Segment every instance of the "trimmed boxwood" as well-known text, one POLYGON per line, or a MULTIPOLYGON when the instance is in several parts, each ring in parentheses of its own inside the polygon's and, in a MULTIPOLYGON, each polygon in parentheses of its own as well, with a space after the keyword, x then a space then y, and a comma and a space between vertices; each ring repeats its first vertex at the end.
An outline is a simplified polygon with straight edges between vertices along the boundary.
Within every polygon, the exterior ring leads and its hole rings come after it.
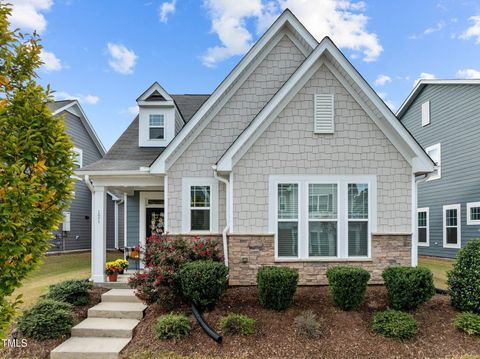
POLYGON ((45 295, 46 298, 68 303, 76 306, 89 304, 90 300, 90 292, 89 292, 92 287, 92 283, 88 281, 84 280, 68 280, 49 286, 49 292, 45 295))
POLYGON ((480 238, 468 240, 466 245, 458 253, 454 264, 451 271, 448 272, 448 280, 449 292, 452 306, 462 311, 468 311, 480 314, 480 238))
POLYGON ((299 275, 296 269, 285 267, 265 266, 260 268, 257 274, 257 286, 259 302, 264 307, 277 310, 283 310, 287 308, 292 304, 294 295, 297 287, 299 275))
POLYGON ((28 337, 38 340, 44 340, 57 338, 63 335, 70 333, 74 320, 70 304, 49 299, 42 299, 29 309, 25 311, 23 315, 18 318, 17 325, 19 331, 28 337))
POLYGON ((390 306, 394 309, 401 310, 412 310, 416 309, 422 304, 431 299, 435 293, 435 289, 433 281, 433 276, 430 270, 424 267, 388 267, 383 271, 382 275, 387 289, 390 306))
POLYGON ((181 265, 179 272, 179 276, 181 288, 183 295, 189 302, 198 306, 200 310, 212 309, 225 290, 228 282, 228 269, 223 263, 211 261, 195 261, 181 265))
POLYGON ((191 328, 190 323, 187 317, 183 314, 166 314, 168 315, 163 315, 158 318, 154 328, 157 338, 162 340, 175 339, 180 339, 187 336, 190 332, 191 328))
POLYGON ((333 267, 328 269, 326 274, 328 279, 329 286, 333 301, 336 306, 344 310, 350 310, 357 307, 363 303, 368 282, 370 278, 369 272, 362 268, 354 267, 333 267))
POLYGON ((254 333, 255 320, 245 315, 239 314, 228 314, 230 315, 220 317, 219 324, 220 329, 224 334, 229 335, 241 334, 242 335, 250 335, 254 333))
POLYGON ((471 335, 475 335, 480 336, 480 315, 470 312, 465 312, 457 315, 455 319, 454 324, 456 328, 465 332, 471 335))
POLYGON ((394 338, 400 340, 412 338, 417 333, 418 327, 417 323, 412 315, 401 311, 393 310, 385 310, 387 311, 378 312, 374 314, 372 325, 372 329, 376 332, 381 334, 386 337, 394 338))

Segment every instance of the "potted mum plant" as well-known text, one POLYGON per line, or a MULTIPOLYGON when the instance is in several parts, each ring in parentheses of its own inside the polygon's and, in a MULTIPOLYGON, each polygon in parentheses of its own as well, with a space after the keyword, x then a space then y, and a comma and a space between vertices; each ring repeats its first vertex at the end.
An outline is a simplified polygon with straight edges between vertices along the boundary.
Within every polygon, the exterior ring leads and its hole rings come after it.
POLYGON ((126 269, 128 268, 129 264, 127 260, 121 259, 117 259, 115 262, 120 268, 119 274, 123 274, 126 269))
POLYGON ((118 273, 120 272, 121 268, 116 262, 107 262, 105 271, 108 277, 108 280, 111 282, 116 282, 118 277, 118 273))

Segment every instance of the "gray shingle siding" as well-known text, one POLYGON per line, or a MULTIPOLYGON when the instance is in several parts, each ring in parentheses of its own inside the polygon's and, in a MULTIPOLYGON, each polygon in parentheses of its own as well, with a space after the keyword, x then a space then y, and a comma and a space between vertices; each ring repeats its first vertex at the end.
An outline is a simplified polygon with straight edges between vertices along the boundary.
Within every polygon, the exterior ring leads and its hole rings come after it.
POLYGON ((139 192, 135 191, 133 196, 128 196, 127 199, 127 241, 128 247, 133 247, 139 244, 139 192))
POLYGON ((430 85, 425 86, 401 118, 402 122, 424 148, 441 143, 441 178, 419 184, 418 195, 418 208, 428 207, 430 218, 430 247, 419 247, 419 254, 446 257, 454 257, 459 249, 443 248, 443 205, 461 204, 461 241, 463 247, 469 239, 480 237, 480 225, 467 225, 466 221, 467 215, 466 203, 480 201, 480 156, 478 156, 478 139, 480 135, 480 86, 472 85, 430 85), (430 101, 430 124, 422 128, 421 119, 421 105, 426 101, 430 101))

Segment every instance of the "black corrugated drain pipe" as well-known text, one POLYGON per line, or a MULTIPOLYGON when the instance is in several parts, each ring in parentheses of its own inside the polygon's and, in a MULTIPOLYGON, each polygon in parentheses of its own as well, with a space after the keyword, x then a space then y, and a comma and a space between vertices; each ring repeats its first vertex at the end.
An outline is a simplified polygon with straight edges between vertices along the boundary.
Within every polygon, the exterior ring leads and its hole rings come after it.
POLYGON ((220 344, 221 342, 222 344, 222 337, 218 333, 213 330, 205 320, 201 312, 194 303, 193 305, 192 303, 192 311, 195 318, 204 331, 215 341, 220 344))

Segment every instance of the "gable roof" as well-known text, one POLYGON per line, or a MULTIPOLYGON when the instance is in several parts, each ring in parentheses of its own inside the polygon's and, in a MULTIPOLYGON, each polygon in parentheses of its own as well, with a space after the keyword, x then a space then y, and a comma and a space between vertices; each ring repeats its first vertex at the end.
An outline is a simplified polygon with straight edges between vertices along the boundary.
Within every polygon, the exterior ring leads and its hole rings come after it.
POLYGON ((164 173, 168 168, 167 161, 173 158, 173 162, 202 131, 213 117, 213 108, 220 108, 221 102, 226 100, 230 94, 231 96, 242 83, 241 79, 245 79, 250 69, 255 68, 254 64, 262 59, 260 55, 264 49, 274 45, 272 39, 284 29, 288 29, 299 37, 292 36, 291 39, 300 48, 308 47, 310 51, 306 52, 305 56, 316 47, 318 43, 315 39, 294 15, 289 9, 286 9, 254 45, 215 90, 205 103, 201 107, 173 140, 154 162, 150 169, 150 173, 164 173))
POLYGON ((438 79, 420 79, 410 94, 406 99, 398 110, 396 115, 400 119, 406 111, 421 92, 425 86, 430 85, 480 85, 480 79, 442 79, 444 80, 438 79))
POLYGON ((140 95, 136 100, 139 105, 143 104, 148 106, 148 102, 166 102, 172 104, 173 100, 171 97, 163 88, 158 82, 155 82, 140 95))
POLYGON ((82 123, 86 129, 96 146, 101 155, 105 155, 106 150, 92 125, 88 119, 80 104, 78 100, 62 100, 60 101, 51 102, 47 104, 51 111, 53 116, 60 115, 63 111, 67 111, 79 117, 82 123))
POLYGON ((412 166, 415 172, 432 172, 434 164, 422 148, 365 80, 328 37, 325 37, 312 53, 305 60, 289 79, 266 105, 223 155, 217 164, 217 170, 223 172, 230 172, 235 165, 268 127, 275 118, 318 69, 325 64, 334 75, 367 113, 390 141, 412 166), (334 61, 338 67, 330 65, 328 61, 324 62, 320 61, 322 55, 334 61), (345 81, 338 70, 343 70, 350 78, 345 81), (362 95, 372 104, 370 106, 362 95), (358 93, 353 87, 358 86, 358 93), (378 116, 374 111, 378 111, 378 116))

